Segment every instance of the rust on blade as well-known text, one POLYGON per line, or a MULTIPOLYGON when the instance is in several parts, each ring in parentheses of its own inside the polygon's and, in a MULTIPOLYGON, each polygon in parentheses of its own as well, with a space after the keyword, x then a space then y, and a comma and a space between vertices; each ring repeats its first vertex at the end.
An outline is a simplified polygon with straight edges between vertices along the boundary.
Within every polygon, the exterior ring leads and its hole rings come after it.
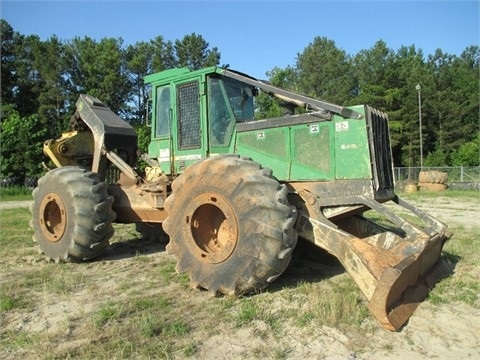
POLYGON ((408 257, 396 266, 386 268, 378 281, 376 288, 368 306, 370 310, 384 328, 392 331, 396 331, 402 327, 410 317, 422 301, 426 298, 431 287, 440 279, 435 276, 435 265, 439 259, 443 245, 448 237, 439 235, 431 239, 427 244, 423 251, 417 256, 412 255, 408 257))

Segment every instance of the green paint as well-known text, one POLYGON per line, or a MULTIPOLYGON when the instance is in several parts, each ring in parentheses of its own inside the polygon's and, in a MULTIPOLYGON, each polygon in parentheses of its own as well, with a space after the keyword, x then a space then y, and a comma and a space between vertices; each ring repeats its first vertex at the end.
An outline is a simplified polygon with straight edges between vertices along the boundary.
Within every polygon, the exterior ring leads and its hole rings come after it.
POLYGON ((147 151, 150 158, 159 160, 161 169, 168 174, 181 173, 186 167, 202 158, 223 153, 236 153, 242 156, 250 157, 265 167, 272 169, 274 176, 279 180, 291 181, 300 180, 372 179, 371 160, 364 105, 348 108, 364 115, 363 119, 353 119, 334 114, 329 120, 307 116, 307 121, 287 121, 296 117, 289 118, 280 125, 274 121, 255 122, 257 128, 250 130, 235 131, 239 123, 253 121, 253 105, 252 86, 222 75, 224 70, 216 66, 196 71, 185 69, 173 69, 147 76, 144 80, 152 86, 152 140, 147 151), (166 88, 169 93, 168 101, 160 92, 166 88))

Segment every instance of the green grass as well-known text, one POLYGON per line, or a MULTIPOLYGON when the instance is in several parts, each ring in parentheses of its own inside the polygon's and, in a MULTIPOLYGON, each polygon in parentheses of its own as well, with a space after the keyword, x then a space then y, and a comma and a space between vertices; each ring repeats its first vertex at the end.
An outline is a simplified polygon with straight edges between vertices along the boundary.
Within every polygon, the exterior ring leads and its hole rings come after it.
POLYGON ((447 241, 443 249, 442 258, 445 265, 454 269, 454 274, 445 278, 436 284, 436 285, 429 294, 428 300, 433 304, 439 304, 441 303, 450 304, 458 302, 467 304, 475 308, 480 309, 480 282, 478 276, 480 265, 480 259, 478 255, 480 252, 480 243, 478 240, 478 236, 480 229, 477 227, 466 228, 462 226, 457 226, 452 228, 453 236, 451 240, 447 241))
POLYGON ((118 320, 122 317, 123 313, 123 305, 109 301, 105 304, 99 307, 94 316, 94 325, 98 328, 105 326, 110 326, 114 322, 118 320))
POLYGON ((32 189, 29 189, 25 187, 18 186, 14 186, 12 187, 0 188, 0 201, 9 201, 13 200, 17 201, 26 200, 33 200, 32 193, 32 189))
POLYGON ((0 312, 7 311, 14 309, 20 309, 25 307, 25 303, 23 298, 22 300, 18 295, 16 296, 12 296, 7 293, 2 291, 0 295, 0 312))
POLYGON ((455 199, 480 199, 480 191, 468 190, 451 190, 447 189, 447 190, 441 192, 427 191, 407 192, 403 191, 396 191, 401 198, 408 199, 422 199, 436 197, 443 197, 455 199))
POLYGON ((13 256, 26 255, 32 255, 37 253, 33 247, 33 243, 32 239, 33 231, 29 226, 29 221, 31 217, 30 211, 24 207, 16 209, 0 210, 0 258, 5 258, 13 256))

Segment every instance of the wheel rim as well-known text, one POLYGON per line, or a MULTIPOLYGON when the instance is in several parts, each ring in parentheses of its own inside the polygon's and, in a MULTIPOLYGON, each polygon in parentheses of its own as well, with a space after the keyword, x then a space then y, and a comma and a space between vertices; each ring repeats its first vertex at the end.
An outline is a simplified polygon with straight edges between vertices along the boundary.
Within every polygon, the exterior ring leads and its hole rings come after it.
POLYGON ((230 257, 236 246, 238 239, 238 228, 235 213, 227 201, 220 196, 213 194, 202 194, 194 199, 189 207, 189 210, 185 219, 190 229, 190 237, 189 245, 194 255, 203 262, 212 263, 219 263, 224 261, 230 257))
POLYGON ((41 203, 39 210, 41 230, 47 240, 51 242, 56 242, 60 240, 65 232, 66 226, 66 213, 65 206, 60 196, 54 193, 49 193, 44 198, 41 203))

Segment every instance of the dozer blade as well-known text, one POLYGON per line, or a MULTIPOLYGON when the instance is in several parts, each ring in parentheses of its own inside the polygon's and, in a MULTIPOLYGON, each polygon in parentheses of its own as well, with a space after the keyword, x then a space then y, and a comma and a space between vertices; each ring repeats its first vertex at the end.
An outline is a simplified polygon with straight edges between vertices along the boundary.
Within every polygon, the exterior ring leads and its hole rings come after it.
POLYGON ((395 266, 385 268, 378 281, 376 287, 368 305, 370 310, 384 328, 393 331, 398 330, 410 317, 416 309, 419 304, 427 297, 429 291, 439 279, 441 274, 434 269, 438 260, 439 260, 444 241, 438 236, 431 239, 420 254, 409 256, 395 266))
POLYGON ((443 245, 450 235, 446 231, 446 226, 410 205, 403 203, 400 199, 400 204, 428 223, 429 227, 422 231, 402 219, 377 202, 373 207, 396 222, 401 220, 400 229, 390 231, 359 215, 355 215, 332 222, 326 219, 317 220, 301 214, 297 227, 301 236, 312 234, 314 243, 336 256, 357 284, 368 301, 368 308, 385 329, 395 331, 401 328, 428 294, 441 275, 436 266, 441 254, 443 245))

